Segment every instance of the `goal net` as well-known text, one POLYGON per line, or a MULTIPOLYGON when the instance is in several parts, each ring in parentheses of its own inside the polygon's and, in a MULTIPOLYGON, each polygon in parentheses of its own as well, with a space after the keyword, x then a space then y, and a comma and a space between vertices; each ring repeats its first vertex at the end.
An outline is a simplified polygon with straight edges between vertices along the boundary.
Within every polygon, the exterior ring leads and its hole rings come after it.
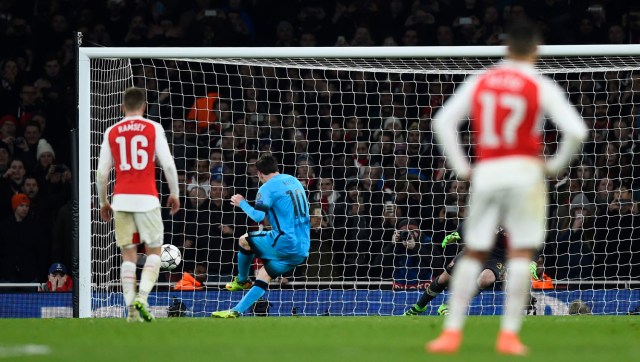
MULTIPOLYGON (((397 48, 386 48, 389 56, 371 57, 366 50, 349 49, 353 57, 311 57, 303 50, 289 51, 292 56, 262 56, 261 49, 226 54, 216 49, 192 51, 194 57, 182 57, 176 49, 137 50, 80 48, 90 71, 80 73, 81 91, 89 92, 88 103, 79 105, 88 127, 81 135, 90 146, 80 157, 91 173, 91 200, 81 199, 81 213, 90 224, 81 237, 81 249, 91 256, 90 278, 85 274, 81 298, 90 299, 90 309, 84 309, 83 316, 118 317, 125 315, 119 282, 120 257, 114 241, 113 225, 100 221, 94 176, 103 132, 120 118, 121 93, 130 85, 147 90, 147 118, 163 124, 179 171, 182 210, 171 218, 164 208, 165 243, 179 247, 184 261, 174 270, 162 272, 150 302, 158 316, 167 316, 168 306, 182 306, 185 315, 206 316, 213 311, 232 307, 242 296, 242 292, 227 292, 223 287, 236 273, 237 240, 243 233, 267 226, 254 224, 240 209, 230 206, 229 197, 237 192, 253 202, 259 186, 254 163, 261 152, 271 152, 281 161, 280 171, 297 177, 309 192, 312 246, 307 261, 290 274, 272 282, 266 295, 251 314, 286 315, 398 315, 403 313, 464 246, 463 242, 442 247, 440 242, 464 220, 470 184, 458 181, 433 141, 430 125, 433 114, 467 77, 498 61, 503 48, 475 53, 473 48, 455 48, 456 56, 447 56, 442 50, 414 48, 416 54, 397 48), (408 228, 417 236, 415 240, 393 242, 393 230, 408 228), (196 290, 174 288, 187 272, 199 282, 196 290)), ((536 67, 567 90, 567 95, 590 129, 588 140, 564 176, 548 180, 548 231, 538 262, 538 275, 546 280, 533 282, 531 314, 566 314, 578 311, 602 314, 627 314, 640 306, 639 165, 637 136, 640 95, 640 57, 614 54, 607 56, 544 56, 536 67)), ((495 262, 498 282, 472 300, 471 314, 500 314, 503 296, 501 279, 506 271, 501 260, 495 262)), ((544 120, 544 157, 553 154, 561 140, 551 121, 544 120)), ((472 156, 475 137, 465 124, 458 134, 472 156)), ((448 296, 446 291, 430 303, 427 313, 432 315, 448 296)), ((163 182, 159 186, 164 205, 168 190, 163 182)), ((597 48, 582 47, 582 55, 597 48)))

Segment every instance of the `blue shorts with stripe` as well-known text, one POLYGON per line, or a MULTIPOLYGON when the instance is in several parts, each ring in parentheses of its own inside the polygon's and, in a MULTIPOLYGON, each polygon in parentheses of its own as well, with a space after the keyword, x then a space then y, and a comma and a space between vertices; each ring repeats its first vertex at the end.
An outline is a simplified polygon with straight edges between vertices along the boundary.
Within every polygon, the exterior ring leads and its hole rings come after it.
POLYGON ((301 264, 305 261, 306 257, 282 254, 275 247, 278 240, 282 235, 273 230, 268 231, 256 231, 248 233, 247 240, 254 255, 262 260, 267 273, 273 278, 280 276, 291 271, 297 266, 301 264))

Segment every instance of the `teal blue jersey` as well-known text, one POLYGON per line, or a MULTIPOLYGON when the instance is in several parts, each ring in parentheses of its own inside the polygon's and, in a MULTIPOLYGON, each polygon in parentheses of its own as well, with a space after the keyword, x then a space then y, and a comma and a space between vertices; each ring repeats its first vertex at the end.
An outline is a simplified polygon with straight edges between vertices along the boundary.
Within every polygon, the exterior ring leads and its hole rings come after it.
POLYGON ((310 226, 309 205, 305 190, 301 183, 295 177, 285 174, 278 174, 261 186, 258 191, 255 208, 251 207, 246 201, 241 202, 240 206, 254 221, 259 222, 266 216, 275 235, 272 247, 280 254, 292 256, 308 256, 310 244, 310 226))

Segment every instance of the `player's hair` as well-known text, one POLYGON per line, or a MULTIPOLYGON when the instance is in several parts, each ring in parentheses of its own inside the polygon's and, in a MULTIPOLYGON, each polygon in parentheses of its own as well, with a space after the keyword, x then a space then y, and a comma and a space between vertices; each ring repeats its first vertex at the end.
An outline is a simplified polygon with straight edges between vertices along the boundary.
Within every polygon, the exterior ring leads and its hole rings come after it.
POLYGON ((123 100, 123 104, 125 109, 130 111, 139 109, 146 101, 145 91, 143 89, 135 87, 131 87, 126 89, 124 93, 123 100))
POLYGON ((257 170, 266 175, 278 172, 278 161, 272 154, 268 153, 266 154, 262 154, 256 162, 256 166, 257 170))
POLYGON ((516 56, 526 56, 535 51, 538 44, 540 43, 541 39, 540 33, 535 25, 527 21, 519 21, 510 24, 507 31, 507 43, 509 51, 516 56))

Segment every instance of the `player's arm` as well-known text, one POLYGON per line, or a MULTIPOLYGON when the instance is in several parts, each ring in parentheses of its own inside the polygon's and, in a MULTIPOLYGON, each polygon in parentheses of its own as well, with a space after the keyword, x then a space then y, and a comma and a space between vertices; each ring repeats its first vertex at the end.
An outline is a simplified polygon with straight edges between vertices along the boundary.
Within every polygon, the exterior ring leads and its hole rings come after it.
POLYGON ((470 166, 468 161, 464 155, 463 149, 459 143, 457 132, 460 125, 468 116, 470 107, 472 92, 475 87, 476 81, 476 77, 472 77, 466 81, 459 89, 444 105, 437 113, 434 118, 433 125, 434 134, 438 143, 439 143, 448 162, 460 179, 468 179, 470 172, 470 166))
POLYGON ((232 196, 231 201, 233 205, 239 207, 253 220, 258 223, 264 220, 266 213, 271 206, 271 198, 268 191, 261 189, 258 194, 255 208, 250 205, 242 195, 236 195, 232 196))
POLYGON ((552 121, 557 125, 563 136, 561 144, 554 157, 546 162, 546 170, 549 175, 555 175, 569 164, 574 154, 579 151, 579 147, 587 135, 587 129, 583 121, 578 113, 566 99, 566 95, 560 88, 547 78, 543 78, 540 83, 541 87, 541 97, 543 109, 546 114, 550 116, 552 121))
POLYGON ((101 207, 109 204, 107 197, 107 188, 109 176, 113 163, 113 159, 108 138, 109 130, 105 134, 100 150, 98 165, 96 172, 96 190, 98 194, 100 206, 101 207))
POLYGON ((167 201, 167 205, 171 208, 170 212, 172 215, 176 213, 180 207, 179 194, 179 189, 177 171, 174 160, 171 154, 170 150, 163 127, 159 123, 154 124, 156 131, 156 143, 155 148, 156 156, 162 168, 169 187, 170 195, 167 201))

